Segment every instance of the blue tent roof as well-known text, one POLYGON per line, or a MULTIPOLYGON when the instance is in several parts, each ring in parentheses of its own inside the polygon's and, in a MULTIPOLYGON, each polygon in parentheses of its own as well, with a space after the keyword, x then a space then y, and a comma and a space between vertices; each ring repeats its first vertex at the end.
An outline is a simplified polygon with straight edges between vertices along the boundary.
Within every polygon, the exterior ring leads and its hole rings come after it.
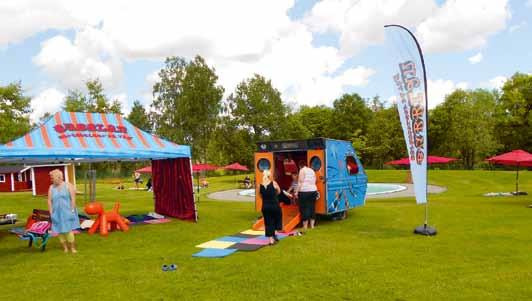
POLYGON ((134 126, 118 114, 90 113, 58 112, 39 127, 32 130, 24 136, 0 146, 0 162, 51 162, 72 160, 78 162, 117 161, 126 161, 149 160, 190 157, 190 147, 185 145, 178 145, 143 131, 134 126))

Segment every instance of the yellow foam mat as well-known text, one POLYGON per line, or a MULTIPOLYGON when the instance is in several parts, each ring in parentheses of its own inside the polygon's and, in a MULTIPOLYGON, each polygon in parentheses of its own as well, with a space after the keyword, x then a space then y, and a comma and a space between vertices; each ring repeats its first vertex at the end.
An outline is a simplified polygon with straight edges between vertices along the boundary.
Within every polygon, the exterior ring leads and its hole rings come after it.
POLYGON ((249 229, 250 230, 246 230, 241 232, 242 234, 255 235, 264 235, 264 231, 260 231, 249 229))
POLYGON ((226 249, 236 243, 234 242, 220 241, 212 240, 198 245, 195 247, 202 248, 222 249, 226 249))

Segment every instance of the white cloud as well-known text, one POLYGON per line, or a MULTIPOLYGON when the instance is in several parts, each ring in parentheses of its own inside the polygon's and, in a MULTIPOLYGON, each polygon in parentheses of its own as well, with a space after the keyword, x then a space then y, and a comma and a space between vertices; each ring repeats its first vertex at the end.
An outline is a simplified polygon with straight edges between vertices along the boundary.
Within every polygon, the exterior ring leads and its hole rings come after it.
POLYGON ((440 104, 444 102, 446 96, 450 94, 457 89, 468 89, 469 84, 465 82, 454 83, 453 81, 449 80, 438 79, 438 80, 427 80, 428 100, 428 104, 429 108, 433 108, 440 104))
POLYGON ((389 24, 401 24, 408 27, 414 26, 420 23, 421 21, 430 16, 437 7, 432 0, 363 0, 359 1, 355 0, 333 0, 318 2, 312 9, 304 21, 314 32, 335 32, 340 34, 340 46, 341 54, 348 56, 354 54, 368 46, 384 42, 384 25, 389 24))
MULTIPOLYGON (((97 26, 107 19, 112 18, 116 11, 120 11, 132 1, 122 0, 113 1, 99 0, 83 1, 61 0, 33 1, 35 0, 2 0, 0 3, 0 26, 4 29, 0 33, 0 46, 3 46, 19 42, 37 33, 51 29, 62 30, 74 29, 79 30, 91 26, 97 26)), ((148 7, 153 2, 145 3, 148 7)))
POLYGON ((109 98, 110 101, 118 101, 121 105, 122 112, 124 115, 128 115, 131 111, 131 105, 128 101, 128 98, 126 93, 120 93, 112 95, 109 98))
POLYGON ((82 88, 87 80, 99 78, 105 88, 117 89, 122 81, 122 64, 110 40, 101 31, 89 27, 78 32, 73 42, 61 35, 56 36, 43 42, 41 50, 33 59, 34 63, 61 83, 64 87, 69 89, 82 88))
POLYGON ((473 56, 468 58, 469 62, 472 64, 476 64, 482 61, 483 60, 483 56, 481 52, 477 53, 477 54, 473 56))
POLYGON ((497 76, 491 79, 486 82, 483 82, 479 85, 482 87, 490 89, 501 89, 506 81, 508 80, 508 78, 504 76, 497 76))
POLYGON ((532 7, 532 0, 528 0, 526 3, 527 8, 528 7, 532 7))
POLYGON ((142 104, 147 110, 150 110, 150 106, 153 101, 153 87, 160 79, 159 74, 159 70, 157 70, 150 72, 145 78, 145 86, 140 93, 142 97, 139 100, 142 104))
POLYGON ((508 0, 494 0, 490 1, 476 0, 447 0, 437 11, 436 13, 420 24, 417 28, 417 33, 424 50, 428 52, 436 52, 457 51, 473 49, 484 46, 487 42, 488 37, 506 28, 506 21, 512 17, 508 5, 508 0))
POLYGON ((53 114, 54 113, 61 110, 61 106, 63 105, 64 99, 66 95, 62 92, 54 88, 49 88, 42 91, 36 96, 32 98, 31 103, 31 107, 34 111, 30 114, 30 118, 33 122, 37 122, 44 114, 48 112, 53 114))
POLYGON ((250 77, 255 73, 260 74, 271 80, 273 85, 282 92, 285 101, 311 105, 318 104, 330 104, 337 97, 341 95, 347 86, 365 86, 375 71, 369 68, 361 66, 340 70, 345 61, 339 54, 338 48, 330 47, 312 47, 312 35, 302 24, 293 24, 279 39, 271 44, 270 51, 256 62, 245 62, 230 60, 212 60, 220 77, 220 82, 226 89, 227 94, 233 92, 239 82, 250 77))

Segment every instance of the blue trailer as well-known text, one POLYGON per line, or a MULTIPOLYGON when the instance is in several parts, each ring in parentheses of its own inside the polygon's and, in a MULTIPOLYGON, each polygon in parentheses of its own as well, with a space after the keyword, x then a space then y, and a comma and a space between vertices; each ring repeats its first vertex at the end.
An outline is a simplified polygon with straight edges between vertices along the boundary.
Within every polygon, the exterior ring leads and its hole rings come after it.
MULTIPOLYGON (((365 200, 368 180, 363 167, 351 143, 346 141, 323 138, 313 138, 315 139, 280 141, 257 142, 257 151, 255 155, 255 169, 256 189, 255 198, 256 210, 261 211, 262 201, 259 191, 264 170, 270 170, 282 189, 288 190, 292 181, 291 173, 298 172, 297 167, 294 171, 294 165, 301 160, 305 161, 316 173, 318 191, 320 196, 316 203, 316 213, 323 215, 330 215, 344 218, 347 210, 365 204, 365 200)), ((297 207, 287 205, 283 205, 283 225, 290 225, 292 229, 298 224, 297 207)), ((260 222, 253 227, 259 230, 260 222)))

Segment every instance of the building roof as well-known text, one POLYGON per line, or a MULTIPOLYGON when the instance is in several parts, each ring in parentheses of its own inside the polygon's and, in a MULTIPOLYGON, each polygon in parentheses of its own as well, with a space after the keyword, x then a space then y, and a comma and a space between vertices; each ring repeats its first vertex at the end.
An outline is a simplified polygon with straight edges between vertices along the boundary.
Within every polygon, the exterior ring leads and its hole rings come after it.
POLYGON ((0 174, 17 173, 24 169, 26 167, 22 165, 7 165, 5 166, 0 166, 0 174))

